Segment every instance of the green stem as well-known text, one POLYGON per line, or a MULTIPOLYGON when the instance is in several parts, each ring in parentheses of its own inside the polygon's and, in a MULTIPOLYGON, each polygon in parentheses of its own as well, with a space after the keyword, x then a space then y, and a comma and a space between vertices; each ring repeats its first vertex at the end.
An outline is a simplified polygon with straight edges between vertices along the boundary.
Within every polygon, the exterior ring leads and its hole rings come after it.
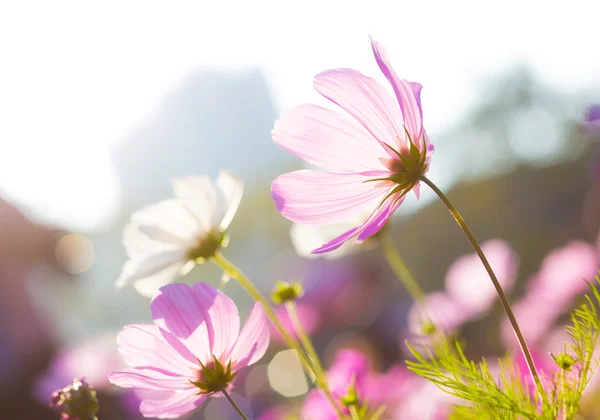
POLYGON ((266 314, 273 323, 289 347, 296 351, 304 368, 310 374, 314 374, 317 383, 338 414, 338 418, 344 418, 338 407, 330 391, 325 377, 317 375, 317 371, 298 343, 291 337, 278 317, 269 302, 260 292, 243 272, 218 252, 212 257, 213 262, 226 272, 239 283, 244 290, 256 301, 262 304, 266 314))
POLYGON ((420 304, 424 303, 425 297, 418 284, 407 267, 404 261, 398 252, 391 238, 387 232, 381 232, 377 237, 382 245, 386 259, 388 263, 413 300, 420 304))
POLYGON ((499 297, 504 310, 510 322, 516 336, 532 377, 536 385, 538 392, 546 404, 547 396, 541 382, 529 348, 519 326, 506 296, 478 242, 462 217, 455 207, 438 187, 424 175, 421 175, 421 180, 433 190, 444 203, 455 220, 467 237, 483 264, 490 277, 499 297))
POLYGON ((383 249, 386 260, 394 272, 409 294, 416 303, 421 317, 420 321, 422 329, 421 333, 428 335, 432 334, 432 331, 438 332, 443 335, 443 331, 437 327, 436 323, 432 317, 432 312, 427 309, 425 295, 420 288, 394 244, 393 241, 387 232, 380 232, 377 236, 383 249))
POLYGON ((249 419, 235 402, 229 394, 225 389, 226 388, 221 387, 221 391, 228 400, 233 407, 235 409, 242 419, 246 420, 250 420, 249 419))
POLYGON ((317 377, 325 377, 325 373, 324 371, 318 355, 311 341, 303 327, 297 311, 297 305, 292 301, 287 301, 285 304, 291 321, 296 331, 297 335, 305 349, 308 357, 312 359, 314 369, 317 377))
POLYGON ((349 408, 350 413, 351 417, 352 420, 360 420, 360 417, 357 409, 355 405, 351 405, 349 408))

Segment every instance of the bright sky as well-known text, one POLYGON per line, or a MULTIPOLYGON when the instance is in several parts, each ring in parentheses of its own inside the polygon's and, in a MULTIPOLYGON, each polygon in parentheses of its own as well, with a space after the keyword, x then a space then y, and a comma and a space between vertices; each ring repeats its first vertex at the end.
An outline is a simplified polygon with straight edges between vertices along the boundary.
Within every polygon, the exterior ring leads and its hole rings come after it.
POLYGON ((511 67, 516 62, 528 63, 548 83, 562 90, 580 90, 600 82, 597 26, 600 7, 598 0, 565 2, 506 0, 495 3, 476 1, 410 1, 364 2, 313 0, 155 2, 151 1, 53 2, 1 2, 0 7, 0 191, 40 218, 77 230, 91 230, 109 222, 119 209, 118 183, 109 159, 108 147, 124 138, 130 128, 151 113, 162 94, 170 92, 189 71, 205 66, 232 71, 259 66, 270 79, 279 108, 303 102, 320 102, 311 86, 314 74, 332 67, 353 67, 372 76, 381 77, 370 52, 368 33, 386 44, 398 75, 421 82, 427 126, 432 138, 468 109, 477 94, 478 81, 511 67))

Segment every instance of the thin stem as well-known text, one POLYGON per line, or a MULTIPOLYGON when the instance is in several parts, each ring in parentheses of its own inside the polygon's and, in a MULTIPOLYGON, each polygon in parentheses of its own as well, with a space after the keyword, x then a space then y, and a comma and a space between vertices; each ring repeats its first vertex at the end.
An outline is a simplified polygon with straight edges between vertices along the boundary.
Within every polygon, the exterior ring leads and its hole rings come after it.
POLYGON ((307 353, 308 357, 312 359, 314 369, 317 377, 325 377, 325 373, 324 371, 318 355, 311 341, 302 325, 297 309, 297 305, 292 301, 285 302, 285 304, 291 321, 301 342, 307 353))
POLYGON ((350 413, 351 417, 352 420, 360 420, 360 417, 357 409, 355 405, 351 405, 349 408, 350 413))
POLYGON ((221 391, 228 400, 233 407, 235 409, 242 419, 246 420, 250 420, 249 419, 235 402, 229 394, 225 389, 226 388, 222 387, 220 389, 221 391))
POLYGON ((431 334, 430 328, 433 327, 433 331, 440 332, 443 336, 443 331, 437 327, 436 323, 432 317, 432 312, 427 310, 425 295, 419 286, 394 244, 392 239, 388 233, 384 231, 378 234, 377 236, 383 249, 386 260, 394 272, 409 294, 416 303, 421 316, 420 320, 422 327, 426 326, 421 332, 425 334, 431 334))
POLYGON ((269 302, 260 292, 243 272, 218 252, 212 257, 213 262, 220 267, 239 283, 246 292, 256 301, 262 304, 266 314, 273 323, 281 335, 288 346, 296 351, 305 370, 310 374, 314 374, 317 383, 337 413, 339 418, 344 418, 330 391, 325 377, 317 375, 317 371, 312 363, 302 350, 299 344, 291 336, 287 331, 279 318, 276 314, 269 302))
POLYGON ((455 207, 438 187, 431 181, 426 176, 422 175, 420 179, 433 190, 444 203, 457 223, 464 232, 488 273, 497 292, 504 310, 510 322, 527 364, 531 375, 535 382, 538 391, 545 403, 547 402, 547 396, 541 382, 534 362, 528 346, 519 326, 506 296, 478 242, 462 217, 455 207))
POLYGON ((382 245, 386 259, 388 263, 413 300, 419 303, 423 303, 425 299, 425 295, 421 290, 418 284, 407 267, 407 266, 397 250, 391 238, 387 232, 381 232, 377 237, 382 245))

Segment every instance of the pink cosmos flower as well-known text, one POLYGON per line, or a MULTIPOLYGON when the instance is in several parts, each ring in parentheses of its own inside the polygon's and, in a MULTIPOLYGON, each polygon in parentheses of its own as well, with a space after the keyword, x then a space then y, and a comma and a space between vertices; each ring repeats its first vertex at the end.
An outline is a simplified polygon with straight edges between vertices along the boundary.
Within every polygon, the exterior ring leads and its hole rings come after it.
MULTIPOLYGON (((586 281, 593 281, 598 268, 598 259, 597 250, 589 243, 582 241, 572 241, 561 248, 553 250, 545 257, 539 270, 529 281, 526 295, 513 305, 513 309, 518 322, 526 339, 534 344, 541 339, 559 316, 567 311, 570 305, 576 297, 590 290, 586 281)), ((505 318, 502 328, 502 335, 505 345, 512 349, 516 349, 518 344, 514 336, 509 321, 505 318)))
POLYGON ((325 170, 300 170, 279 176, 272 184, 272 194, 278 210, 287 218, 300 224, 331 224, 365 213, 370 214, 364 222, 328 242, 312 252, 318 254, 332 251, 354 238, 359 243, 378 232, 413 188, 418 198, 420 177, 427 172, 433 148, 424 129, 420 96, 422 85, 399 78, 391 66, 385 48, 371 38, 372 48, 378 65, 392 87, 397 100, 377 81, 351 69, 334 69, 316 75, 314 85, 316 90, 352 117, 315 105, 307 104, 297 106, 287 111, 276 121, 272 136, 275 143, 308 162, 325 170))
POLYGON ((162 287, 150 304, 154 325, 131 325, 124 328, 117 337, 119 349, 126 362, 131 368, 109 374, 109 380, 120 387, 164 391, 169 392, 164 399, 144 399, 139 408, 144 417, 175 418, 194 410, 205 402, 212 395, 221 396, 221 389, 231 390, 234 377, 241 369, 258 361, 266 352, 269 342, 269 332, 267 320, 262 307, 255 304, 241 332, 238 311, 234 302, 224 294, 208 284, 200 283, 190 286, 176 283, 162 287))
MULTIPOLYGON (((454 262, 447 272, 445 281, 447 293, 466 311, 471 312, 474 316, 489 310, 494 302, 498 297, 497 293, 482 262, 476 254, 472 253, 461 257, 454 262)), ((500 284, 505 292, 509 292, 515 284, 518 264, 518 256, 506 242, 497 239, 488 241, 482 244, 482 249, 495 273, 500 284)))
MULTIPOLYGON (((363 353, 353 349, 343 349, 337 353, 334 363, 327 372, 327 380, 333 396, 338 400, 346 395, 351 385, 354 384, 358 396, 362 399, 365 395, 368 375, 370 374, 369 361, 363 353)), ((307 395, 302 408, 302 418, 308 420, 336 420, 338 417, 334 409, 321 391, 314 389, 307 395)), ((338 408, 347 414, 348 410, 340 403, 338 408)))
POLYGON ((426 296, 423 304, 413 303, 408 313, 408 327, 410 332, 417 335, 422 335, 425 327, 432 323, 446 334, 452 334, 456 329, 469 320, 469 312, 463 308, 460 304, 448 294, 442 291, 430 293, 426 296))

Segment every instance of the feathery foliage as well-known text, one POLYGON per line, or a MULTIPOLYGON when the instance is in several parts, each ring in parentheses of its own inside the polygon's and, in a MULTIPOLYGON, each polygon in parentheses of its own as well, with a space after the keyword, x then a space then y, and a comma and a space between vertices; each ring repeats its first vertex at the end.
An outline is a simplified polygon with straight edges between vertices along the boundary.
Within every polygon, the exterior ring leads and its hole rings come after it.
POLYGON ((478 362, 471 361, 465 355, 459 342, 443 339, 435 353, 428 349, 421 351, 407 343, 408 347, 415 359, 407 361, 408 368, 422 377, 432 382, 444 391, 470 403, 456 406, 452 418, 458 420, 480 418, 504 420, 529 419, 573 419, 577 415, 582 394, 598 366, 600 359, 596 351, 600 334, 600 321, 598 317, 598 308, 600 304, 600 277, 597 276, 594 284, 590 284, 590 292, 579 306, 570 313, 571 323, 565 328, 571 341, 564 344, 564 351, 552 357, 557 365, 556 372, 547 376, 542 376, 548 372, 541 372, 544 389, 535 391, 522 381, 529 373, 520 374, 511 358, 498 361, 499 373, 493 373, 485 359, 478 362))

